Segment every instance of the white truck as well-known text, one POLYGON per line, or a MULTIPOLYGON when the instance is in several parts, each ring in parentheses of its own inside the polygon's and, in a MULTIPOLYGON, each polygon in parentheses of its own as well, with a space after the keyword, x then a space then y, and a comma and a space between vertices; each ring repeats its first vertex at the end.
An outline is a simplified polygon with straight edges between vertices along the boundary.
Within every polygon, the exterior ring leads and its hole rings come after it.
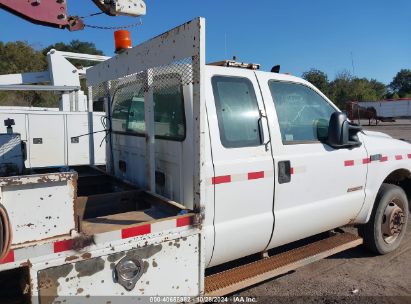
POLYGON ((364 131, 349 121, 330 100, 308 82, 293 76, 257 71, 257 65, 228 61, 205 65, 205 19, 197 18, 97 65, 87 71, 87 79, 93 98, 105 98, 108 120, 107 173, 91 167, 75 171, 61 172, 56 169, 0 178, 1 196, 1 234, 0 295, 35 303, 87 303, 95 299, 96 303, 153 302, 227 301, 223 296, 349 248, 363 244, 379 255, 397 249, 406 230, 411 192, 411 145, 380 133, 364 131), (338 230, 333 235, 275 255, 270 255, 271 249, 329 231, 347 225, 359 226, 359 236, 338 230), (236 267, 213 267, 250 256, 246 263, 237 262, 236 267))
MULTIPOLYGON (((25 168, 92 165, 105 165, 105 132, 104 119, 105 115, 100 101, 91 102, 81 88, 81 81, 85 78, 87 68, 74 66, 68 59, 75 59, 84 61, 99 62, 109 59, 110 57, 95 55, 56 51, 52 48, 47 55, 48 69, 44 71, 0 75, 0 92, 21 91, 45 91, 52 92, 59 97, 59 108, 53 108, 6 106, 0 106, 0 122, 13 118, 15 124, 13 128, 15 132, 20 134, 21 139, 25 144, 26 155, 25 168)), ((0 124, 0 132, 4 133, 7 127, 0 124)))

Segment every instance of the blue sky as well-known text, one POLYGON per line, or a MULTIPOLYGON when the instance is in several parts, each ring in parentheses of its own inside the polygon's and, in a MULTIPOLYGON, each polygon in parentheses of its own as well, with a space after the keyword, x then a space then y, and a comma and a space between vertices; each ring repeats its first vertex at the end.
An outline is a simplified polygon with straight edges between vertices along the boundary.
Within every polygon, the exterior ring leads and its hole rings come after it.
MULTIPOLYGON (((235 55, 240 60, 261 63, 263 70, 269 70, 274 64, 281 64, 282 71, 298 75, 311 68, 317 68, 327 73, 331 79, 340 71, 345 70, 353 71, 352 62, 353 57, 355 76, 373 78, 388 84, 401 68, 411 68, 411 0, 347 0, 341 1, 319 0, 260 0, 254 1, 232 0, 208 1, 188 0, 146 0, 148 9, 147 16, 143 17, 143 25, 131 30, 135 45, 197 16, 204 16, 207 20, 207 61, 214 61, 235 55)), ((38 48, 60 41, 67 42, 74 39, 93 42, 108 55, 113 55, 113 31, 89 29, 78 32, 72 32, 33 25, 4 11, 0 11, 0 41, 24 40, 38 48)), ((73 15, 85 15, 99 11, 90 0, 68 0, 69 13, 73 15)), ((86 23, 109 26, 117 26, 135 22, 135 19, 124 17, 113 18, 104 15, 86 19, 86 23)))

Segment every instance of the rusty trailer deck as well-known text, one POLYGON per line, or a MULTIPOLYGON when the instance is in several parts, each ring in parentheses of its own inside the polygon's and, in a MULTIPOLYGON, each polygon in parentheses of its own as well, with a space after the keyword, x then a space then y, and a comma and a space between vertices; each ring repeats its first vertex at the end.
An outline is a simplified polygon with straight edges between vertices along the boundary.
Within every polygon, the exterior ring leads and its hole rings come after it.
POLYGON ((205 280, 205 296, 223 296, 267 280, 279 275, 283 274, 335 254, 357 246, 363 243, 363 238, 349 233, 343 233, 282 253, 260 260, 225 271, 207 276, 205 280))

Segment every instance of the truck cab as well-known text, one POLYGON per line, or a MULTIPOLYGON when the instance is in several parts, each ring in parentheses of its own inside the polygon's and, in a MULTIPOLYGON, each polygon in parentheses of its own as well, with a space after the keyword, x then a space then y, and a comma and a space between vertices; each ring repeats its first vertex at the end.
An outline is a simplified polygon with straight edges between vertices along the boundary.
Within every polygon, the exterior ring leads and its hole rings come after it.
MULTIPOLYGON (((409 143, 391 138, 381 133, 366 132, 346 121, 354 129, 346 145, 337 145, 330 141, 331 134, 344 132, 331 122, 333 116, 342 116, 339 109, 323 94, 311 84, 300 78, 289 75, 226 67, 207 66, 206 98, 208 123, 214 173, 211 183, 214 193, 214 218, 214 238, 213 249, 209 262, 209 267, 259 251, 264 251, 338 227, 350 224, 363 224, 376 221, 371 214, 378 204, 377 194, 383 195, 381 188, 384 182, 403 187, 398 191, 405 190, 410 196, 411 147, 409 143)), ((408 212, 407 199, 403 192, 402 202, 393 203, 395 199, 384 209, 382 223, 383 239, 378 250, 361 229, 367 243, 379 253, 385 253, 397 247, 403 234, 408 212), (391 220, 391 231, 386 225, 391 220)))
MULTIPOLYGON (((345 225, 359 225, 369 223, 377 196, 384 182, 398 186, 410 196, 411 145, 383 134, 365 131, 351 123, 325 95, 307 81, 291 75, 258 71, 258 65, 229 61, 223 61, 204 66, 204 82, 205 110, 201 115, 204 120, 205 211, 204 224, 206 266, 210 267, 283 245, 345 225), (346 138, 344 144, 330 140, 340 136, 346 138)), ((192 84, 181 82, 184 77, 183 69, 170 67, 153 72, 153 84, 155 147, 155 192, 182 203, 189 209, 193 208, 193 183, 192 172, 195 160, 194 150, 192 84)), ((113 95, 112 116, 113 138, 112 155, 115 175, 142 186, 147 185, 147 176, 143 170, 145 159, 144 91, 141 82, 120 86, 113 95)), ((383 215, 392 224, 379 223, 385 227, 385 237, 397 242, 383 242, 379 252, 384 253, 399 245, 408 215, 408 201, 384 209, 383 215)))

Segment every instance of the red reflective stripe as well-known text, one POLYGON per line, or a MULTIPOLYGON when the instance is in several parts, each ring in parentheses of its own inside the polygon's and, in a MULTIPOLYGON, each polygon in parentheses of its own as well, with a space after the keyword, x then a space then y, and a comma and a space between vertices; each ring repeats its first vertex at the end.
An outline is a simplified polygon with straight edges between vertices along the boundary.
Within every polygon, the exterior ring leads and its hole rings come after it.
POLYGON ((380 160, 380 162, 384 162, 388 161, 388 156, 382 156, 380 160))
POLYGON ((411 154, 408 154, 407 156, 410 160, 411 158, 411 154))
POLYGON ((149 224, 145 224, 147 225, 135 226, 137 227, 126 228, 121 230, 122 238, 123 239, 138 236, 148 234, 151 232, 151 225, 149 224))
POLYGON ((248 180, 251 180, 264 178, 264 171, 260 171, 258 172, 252 172, 248 173, 248 180))
POLYGON ((188 216, 188 217, 177 218, 176 223, 176 227, 180 227, 192 225, 192 216, 188 216))
POLYGON ((371 159, 369 158, 364 158, 363 160, 363 164, 367 164, 371 163, 371 159))
POLYGON ((229 183, 231 182, 231 175, 227 175, 225 176, 221 176, 213 177, 212 180, 212 184, 216 184, 229 183))
POLYGON ((403 156, 401 155, 396 155, 395 158, 397 160, 402 160, 403 158, 403 156))
POLYGON ((292 166, 290 169, 290 174, 293 175, 294 173, 294 169, 292 166))
POLYGON ((60 241, 56 242, 53 244, 54 248, 54 253, 57 253, 70 250, 72 249, 73 241, 74 240, 63 240, 65 241, 60 241))
POLYGON ((344 165, 347 166, 354 166, 354 160, 348 160, 344 162, 344 165))
POLYGON ((1 261, 0 259, 0 264, 4 264, 14 262, 15 260, 14 252, 12 249, 1 261))

